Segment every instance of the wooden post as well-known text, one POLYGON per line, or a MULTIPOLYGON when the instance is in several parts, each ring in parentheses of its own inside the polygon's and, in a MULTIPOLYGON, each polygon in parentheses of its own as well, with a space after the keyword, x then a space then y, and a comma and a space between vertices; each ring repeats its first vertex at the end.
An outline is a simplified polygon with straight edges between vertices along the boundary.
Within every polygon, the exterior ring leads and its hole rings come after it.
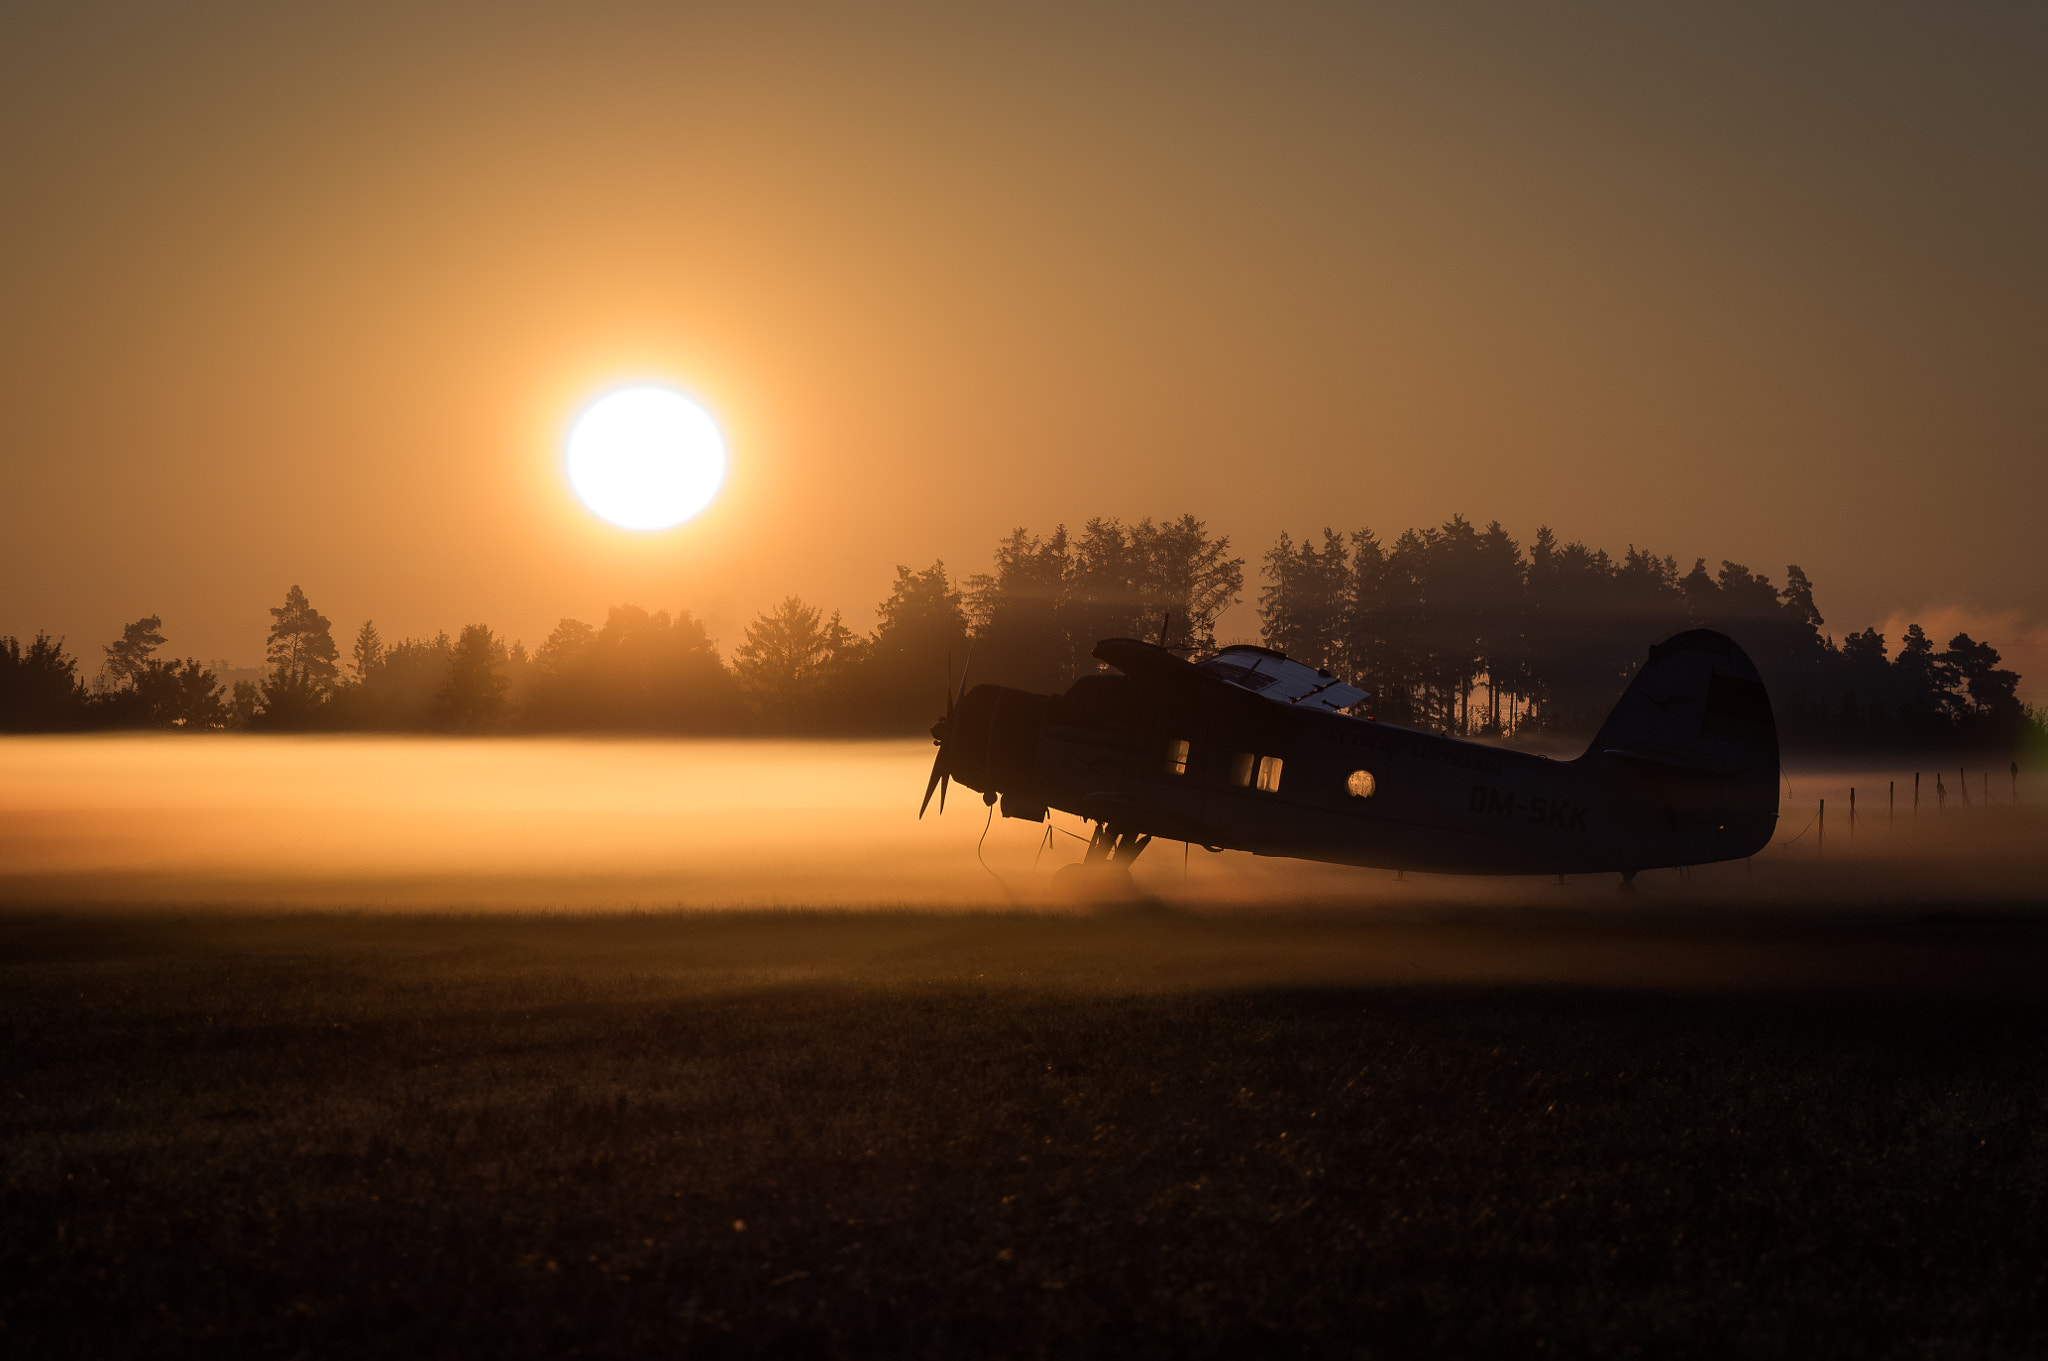
POLYGON ((1825 799, 1821 798, 1817 818, 1817 850, 1824 850, 1825 836, 1825 799))
POLYGON ((1917 818, 1917 812, 1920 801, 1920 793, 1921 773, 1916 771, 1914 775, 1912 811, 1914 817, 1917 818))
POLYGON ((1895 779, 1888 782, 1888 826, 1895 825, 1896 783, 1895 779))
POLYGON ((1853 839, 1856 832, 1856 788, 1852 786, 1849 791, 1849 830, 1853 839))

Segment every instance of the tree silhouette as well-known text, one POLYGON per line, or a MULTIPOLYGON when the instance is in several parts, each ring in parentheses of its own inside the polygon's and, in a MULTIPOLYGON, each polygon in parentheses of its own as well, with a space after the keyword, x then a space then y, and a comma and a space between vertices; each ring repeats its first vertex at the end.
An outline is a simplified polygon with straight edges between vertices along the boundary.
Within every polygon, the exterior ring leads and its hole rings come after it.
POLYGON ((160 631, 162 622, 159 616, 152 615, 124 626, 122 637, 104 648, 106 658, 102 670, 102 680, 106 688, 131 687, 156 649, 167 641, 160 631))
POLYGON ((523 718, 529 726, 553 730, 636 730, 707 734, 733 732, 744 725, 745 707, 737 682, 721 661, 703 625, 688 612, 647 611, 635 605, 613 606, 602 629, 565 618, 535 654, 533 686, 523 718))
POLYGON ((757 617, 746 629, 744 640, 734 651, 734 671, 768 731, 781 733, 821 731, 836 706, 835 686, 843 683, 854 653, 854 640, 835 611, 827 621, 819 611, 793 596, 785 598, 775 610, 757 617))
POLYGON ((228 715, 217 676, 195 659, 187 658, 182 661, 149 659, 134 676, 128 689, 136 701, 137 716, 144 725, 159 728, 216 729, 226 726, 228 715))
POLYGON ((941 709, 949 668, 956 678, 968 655, 968 631, 961 593, 953 588, 942 561, 918 572, 899 564, 890 596, 877 606, 878 624, 868 644, 857 693, 868 723, 880 731, 916 731, 929 724, 941 709))
POLYGON ((2016 672, 1998 668, 2000 654, 1990 644, 1975 641, 1966 633, 1957 633, 1942 658, 1952 669, 1973 713, 1997 725, 2009 724, 2019 717, 2020 707, 2016 692, 2019 676, 2016 672))
POLYGON ((87 693, 77 674, 77 661, 64 652, 61 639, 54 640, 40 631, 25 649, 14 636, 0 637, 0 730, 16 732, 45 732, 70 730, 83 726, 87 719, 87 693))
POLYGON ((1961 635, 1939 654, 1918 625, 1909 627, 1896 660, 1887 662, 1885 639, 1873 629, 1850 635, 1838 646, 1826 636, 1813 582, 1797 564, 1787 567, 1784 585, 1729 559, 1712 575, 1701 558, 1681 577, 1676 560, 1631 544, 1620 560, 1540 526, 1526 554, 1497 521, 1480 530, 1458 515, 1438 527, 1406 530, 1387 547, 1372 531, 1322 532, 1320 546, 1282 534, 1265 557, 1260 612, 1266 642, 1300 659, 1331 668, 1372 693, 1368 709, 1384 719, 1454 732, 1508 735, 1529 722, 1564 735, 1586 732, 1606 713, 1652 641, 1691 627, 1710 627, 1734 635, 1765 675, 1781 731, 1798 744, 2008 744, 2040 726, 2018 702, 2016 673, 1999 668, 1995 650, 1961 635))
POLYGON ((1197 651, 1213 650, 1215 621, 1238 597, 1243 587, 1243 559, 1229 556, 1229 538, 1211 536, 1203 522, 1187 515, 1157 524, 1149 518, 1128 526, 1116 519, 1093 517, 1072 537, 1063 525, 1042 539, 1019 527, 997 545, 993 572, 967 577, 964 616, 973 636, 976 678, 1044 691, 1062 688, 1076 674, 1094 670, 1093 645, 1106 637, 1166 638, 1171 645, 1197 651))
POLYGON ((1043 692, 1062 688, 1075 672, 1075 647, 1066 630, 1065 608, 1072 562, 1068 535, 1064 524, 1042 539, 1019 527, 996 546, 993 571, 965 579, 964 604, 972 634, 975 673, 979 679, 1043 692))
POLYGON ((383 647, 381 636, 373 621, 366 619, 359 629, 351 649, 353 680, 356 685, 366 684, 382 659, 383 647))
POLYGON ((246 680, 237 680, 233 685, 231 694, 226 706, 226 727, 235 730, 246 730, 256 725, 260 711, 260 693, 256 684, 246 680))
POLYGON ((107 656, 89 705, 95 726, 202 730, 222 728, 228 720, 217 676, 195 659, 173 660, 154 657, 154 652, 166 642, 160 617, 150 616, 126 625, 120 638, 102 648, 107 656))
POLYGON ((295 584, 289 590, 282 606, 269 610, 273 620, 268 636, 266 653, 270 671, 262 686, 263 704, 261 718, 264 726, 279 728, 311 727, 338 682, 337 649, 331 635, 330 621, 313 609, 301 588, 295 584))
POLYGON ((1264 560, 1269 583, 1260 593, 1258 610, 1267 644, 1318 668, 1344 665, 1345 639, 1351 608, 1350 558, 1342 533, 1325 527, 1320 549, 1306 539, 1297 547, 1284 532, 1264 560))
MULTIPOLYGON (((1218 617, 1242 597, 1244 559, 1229 557, 1230 538, 1210 536, 1204 523, 1186 513, 1178 520, 1155 525, 1148 517, 1130 529, 1131 549, 1138 568, 1139 627, 1132 636, 1147 637, 1153 620, 1165 620, 1170 638, 1199 653, 1216 649, 1214 630, 1218 617)), ((1090 649, 1098 639, 1089 639, 1087 645, 1090 649)))
POLYGON ((435 712, 441 726, 454 731, 481 732, 494 728, 502 717, 510 681, 506 672, 509 660, 504 644, 484 624, 465 625, 455 642, 450 656, 447 682, 436 697, 435 712))

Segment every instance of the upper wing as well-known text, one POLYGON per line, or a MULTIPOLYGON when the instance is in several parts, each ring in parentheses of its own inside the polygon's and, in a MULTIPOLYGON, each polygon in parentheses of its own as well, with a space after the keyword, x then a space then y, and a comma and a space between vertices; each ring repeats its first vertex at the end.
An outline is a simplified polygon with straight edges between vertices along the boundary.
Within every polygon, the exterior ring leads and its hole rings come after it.
POLYGON ((1268 703, 1341 712, 1368 697, 1366 692, 1268 649, 1242 646, 1227 648, 1195 665, 1169 650, 1147 642, 1121 638, 1102 640, 1092 655, 1130 676, 1209 701, 1262 712, 1268 703))

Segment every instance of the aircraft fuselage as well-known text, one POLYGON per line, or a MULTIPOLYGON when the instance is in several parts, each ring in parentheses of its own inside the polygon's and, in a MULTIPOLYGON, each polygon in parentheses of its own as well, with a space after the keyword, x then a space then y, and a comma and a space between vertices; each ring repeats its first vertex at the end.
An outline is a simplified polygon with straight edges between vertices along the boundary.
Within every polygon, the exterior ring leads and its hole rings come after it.
POLYGON ((1584 873, 1706 863, 1752 854, 1766 844, 1776 822, 1775 738, 1767 768, 1713 769, 1596 749, 1575 760, 1561 761, 1348 715, 1267 702, 1221 703, 1214 696, 1141 685, 1128 676, 1086 676, 1060 697, 982 685, 966 695, 953 722, 959 748, 950 758, 953 777, 978 790, 1001 795, 1005 815, 1035 819, 1054 808, 1123 831, 1260 854, 1405 870, 1491 874, 1584 873))

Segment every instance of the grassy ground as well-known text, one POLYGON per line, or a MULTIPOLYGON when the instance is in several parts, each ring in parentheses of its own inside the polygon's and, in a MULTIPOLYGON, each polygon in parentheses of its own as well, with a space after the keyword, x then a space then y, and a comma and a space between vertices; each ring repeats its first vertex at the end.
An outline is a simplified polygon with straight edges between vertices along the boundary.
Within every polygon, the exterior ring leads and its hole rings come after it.
POLYGON ((1382 922, 1177 917, 119 917, 0 915, 0 1347, 10 1355, 1061 1355, 1768 1354, 2037 1356, 2048 1352, 2048 932, 2033 921, 1643 923, 1643 916, 1382 922))

